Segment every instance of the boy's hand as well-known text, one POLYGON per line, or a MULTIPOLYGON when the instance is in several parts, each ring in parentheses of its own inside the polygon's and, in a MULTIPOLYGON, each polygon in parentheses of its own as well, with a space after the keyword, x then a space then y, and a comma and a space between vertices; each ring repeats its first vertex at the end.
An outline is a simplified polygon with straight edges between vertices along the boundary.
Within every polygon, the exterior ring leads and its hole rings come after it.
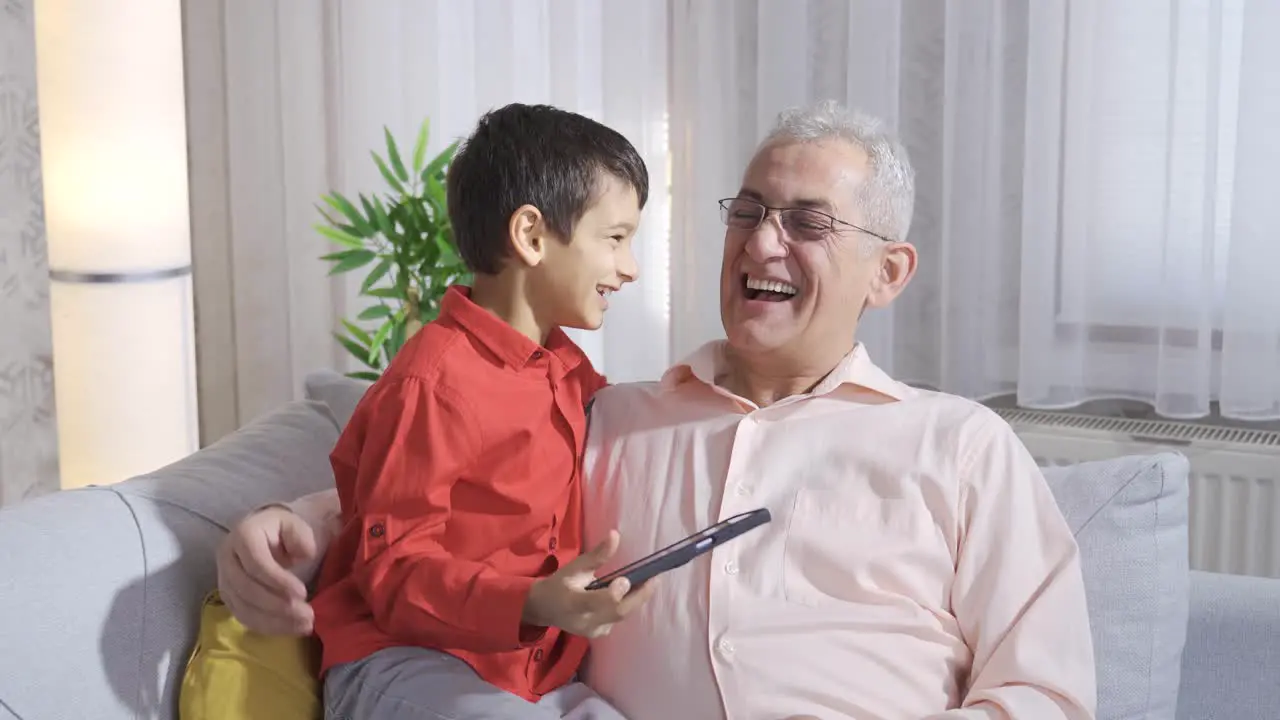
POLYGON ((555 573, 534 583, 525 604, 522 620, 528 625, 558 628, 583 637, 594 638, 608 634, 613 624, 621 620, 653 596, 656 585, 652 579, 631 593, 630 582, 625 578, 618 578, 605 588, 589 591, 584 588, 595 579, 594 571, 604 565, 617 549, 619 542, 619 533, 611 530, 606 540, 561 568, 555 573))

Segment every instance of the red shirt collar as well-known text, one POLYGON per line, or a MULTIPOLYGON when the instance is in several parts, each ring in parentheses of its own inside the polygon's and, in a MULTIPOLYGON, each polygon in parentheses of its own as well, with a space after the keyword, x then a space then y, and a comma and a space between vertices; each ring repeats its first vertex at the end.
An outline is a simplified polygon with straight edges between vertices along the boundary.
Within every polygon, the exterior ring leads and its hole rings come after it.
POLYGON ((548 337, 545 349, 489 311, 475 304, 470 298, 471 289, 464 285, 452 285, 446 291, 441 303, 440 320, 457 324, 478 340, 482 345, 509 366, 520 369, 549 351, 563 364, 566 372, 572 370, 585 360, 585 354, 559 327, 553 328, 548 337))

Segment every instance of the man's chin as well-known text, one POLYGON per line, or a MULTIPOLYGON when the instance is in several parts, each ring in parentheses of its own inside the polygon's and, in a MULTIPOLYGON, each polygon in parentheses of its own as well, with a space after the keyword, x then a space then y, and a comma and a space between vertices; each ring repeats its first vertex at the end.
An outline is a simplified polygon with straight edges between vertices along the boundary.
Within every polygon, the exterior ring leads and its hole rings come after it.
POLYGON ((726 326, 726 337, 728 345, 736 352, 744 354, 768 354, 787 347, 794 339, 796 334, 791 327, 778 327, 778 323, 770 323, 748 320, 726 326))

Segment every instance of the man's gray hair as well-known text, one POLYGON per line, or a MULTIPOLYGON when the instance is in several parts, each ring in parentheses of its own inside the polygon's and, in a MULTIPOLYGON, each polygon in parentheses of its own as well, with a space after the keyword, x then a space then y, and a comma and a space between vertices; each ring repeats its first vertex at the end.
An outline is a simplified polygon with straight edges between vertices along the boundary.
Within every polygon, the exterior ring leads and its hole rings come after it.
POLYGON ((774 143, 791 141, 810 142, 831 139, 843 140, 862 148, 868 155, 871 174, 860 190, 857 199, 864 214, 863 227, 893 240, 905 240, 912 220, 915 190, 914 173, 905 148, 894 134, 876 117, 846 108, 833 100, 825 100, 813 106, 786 109, 778 115, 775 126, 761 143, 761 147, 774 143))

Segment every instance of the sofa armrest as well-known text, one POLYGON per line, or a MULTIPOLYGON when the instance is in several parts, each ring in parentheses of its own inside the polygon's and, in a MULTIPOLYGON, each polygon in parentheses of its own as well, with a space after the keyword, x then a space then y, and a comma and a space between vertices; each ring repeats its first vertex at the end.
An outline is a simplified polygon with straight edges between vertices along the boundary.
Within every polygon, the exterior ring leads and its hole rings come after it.
POLYGON ((1280 716, 1280 683, 1277 679, 1280 668, 1280 580, 1196 572, 1191 572, 1190 611, 1178 703, 1178 720, 1273 720, 1280 716))

